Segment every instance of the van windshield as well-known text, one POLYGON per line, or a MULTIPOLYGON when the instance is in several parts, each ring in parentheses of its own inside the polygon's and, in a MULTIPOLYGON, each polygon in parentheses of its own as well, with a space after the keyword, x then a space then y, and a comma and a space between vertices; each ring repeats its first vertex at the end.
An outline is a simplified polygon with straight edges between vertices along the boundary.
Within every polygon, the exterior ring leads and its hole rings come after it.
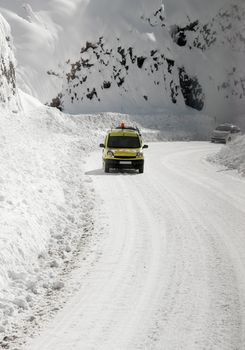
POLYGON ((221 125, 217 127, 216 126, 216 130, 221 131, 231 131, 232 130, 231 126, 221 125))
POLYGON ((108 147, 111 148, 140 148, 140 141, 138 137, 124 136, 109 136, 108 143, 108 147))

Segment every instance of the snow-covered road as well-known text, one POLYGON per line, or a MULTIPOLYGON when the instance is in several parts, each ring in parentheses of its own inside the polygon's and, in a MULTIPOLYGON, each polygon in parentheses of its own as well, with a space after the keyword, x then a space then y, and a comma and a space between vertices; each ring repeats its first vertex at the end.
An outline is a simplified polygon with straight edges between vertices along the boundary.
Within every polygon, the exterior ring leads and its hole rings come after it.
POLYGON ((95 220, 95 230, 103 230, 96 258, 91 266, 84 271, 81 277, 79 273, 74 274, 74 278, 82 278, 81 287, 43 332, 26 346, 27 350, 99 350, 133 350, 140 349, 169 350, 194 349, 231 350, 245 349, 245 180, 205 161, 207 155, 218 150, 219 146, 203 142, 152 143, 146 152, 146 165, 144 174, 124 173, 112 173, 105 175, 101 169, 101 152, 96 152, 90 157, 87 165, 86 174, 93 181, 97 202, 97 214, 95 220))

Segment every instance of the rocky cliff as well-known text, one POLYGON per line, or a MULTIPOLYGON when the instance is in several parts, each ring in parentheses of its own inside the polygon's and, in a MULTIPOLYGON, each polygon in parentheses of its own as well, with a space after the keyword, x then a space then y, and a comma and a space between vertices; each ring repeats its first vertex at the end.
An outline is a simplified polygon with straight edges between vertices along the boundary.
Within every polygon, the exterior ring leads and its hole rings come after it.
POLYGON ((20 107, 18 94, 16 86, 15 65, 15 61, 12 44, 12 39, 9 26, 2 16, 0 14, 0 109, 3 110, 17 111, 20 107))
POLYGON ((72 113, 111 111, 134 113, 156 113, 165 110, 178 114, 195 113, 207 114, 225 120, 231 120, 233 115, 241 115, 245 109, 244 89, 245 85, 244 59, 245 43, 245 3, 241 0, 208 0, 204 2, 200 0, 165 0, 164 3, 160 0, 134 2, 127 0, 91 0, 63 1, 53 0, 47 1, 35 0, 29 5, 23 4, 18 0, 3 0, 4 14, 12 28, 17 49, 18 67, 17 71, 18 83, 24 91, 33 95, 43 102, 72 113))
POLYGON ((144 33, 132 32, 132 44, 128 38, 126 42, 123 37, 103 36, 92 42, 88 42, 81 48, 79 58, 75 61, 68 61, 62 90, 56 103, 60 103, 61 108, 75 112, 81 110, 92 111, 107 110, 127 111, 132 110, 139 112, 158 110, 167 106, 176 105, 181 109, 185 106, 195 110, 213 114, 230 114, 235 111, 241 114, 244 107, 245 87, 245 71, 243 67, 243 59, 245 51, 245 9, 235 4, 230 4, 221 8, 205 22, 198 19, 194 20, 187 18, 179 23, 169 25, 162 5, 149 17, 142 16, 141 20, 148 26, 144 33))

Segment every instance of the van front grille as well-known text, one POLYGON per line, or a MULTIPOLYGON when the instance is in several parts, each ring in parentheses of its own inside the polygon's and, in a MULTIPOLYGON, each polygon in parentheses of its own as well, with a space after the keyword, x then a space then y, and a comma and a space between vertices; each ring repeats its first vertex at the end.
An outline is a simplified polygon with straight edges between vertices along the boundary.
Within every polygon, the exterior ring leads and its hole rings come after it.
POLYGON ((115 158, 122 159, 131 159, 136 158, 135 154, 134 156, 119 156, 115 155, 115 158))

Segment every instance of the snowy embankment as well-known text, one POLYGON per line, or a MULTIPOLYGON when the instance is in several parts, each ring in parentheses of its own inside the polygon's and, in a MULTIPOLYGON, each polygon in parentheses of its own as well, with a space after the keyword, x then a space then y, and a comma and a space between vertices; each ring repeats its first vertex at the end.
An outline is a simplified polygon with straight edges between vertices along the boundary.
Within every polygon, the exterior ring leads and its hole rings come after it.
POLYGON ((229 169, 235 169, 244 176, 245 176, 245 135, 241 135, 243 136, 240 136, 235 140, 231 143, 223 147, 222 148, 218 153, 211 157, 209 157, 209 160, 213 162, 218 163, 223 165, 229 169))
MULTIPOLYGON (((104 131, 115 123, 116 118, 109 114, 99 116, 67 116, 54 109, 39 105, 25 114, 1 114, 0 139, 1 154, 0 197, 1 214, 0 219, 0 244, 1 248, 0 263, 0 347, 5 347, 11 341, 27 332, 29 320, 33 325, 41 318, 49 317, 45 313, 45 307, 53 308, 53 312, 61 306, 57 296, 65 284, 65 275, 75 263, 75 258, 84 248, 93 229, 93 206, 94 194, 88 179, 84 175, 84 165, 86 156, 102 139, 104 131)), ((37 102, 25 99, 24 104, 35 106, 37 102)))
POLYGON ((85 152, 82 146, 82 140, 78 138, 76 128, 70 120, 68 121, 58 113, 42 107, 27 115, 1 115, 0 139, 1 143, 1 189, 0 198, 1 212, 0 223, 1 227, 0 236, 1 251, 0 262, 0 331, 5 335, 12 334, 22 318, 34 320, 32 306, 45 295, 62 287, 59 276, 60 272, 58 267, 70 260, 71 250, 75 248, 79 241, 78 228, 80 224, 89 225, 89 220, 82 220, 81 216, 92 209, 89 202, 85 204, 83 199, 86 188, 80 175, 81 169, 85 156, 85 152))

